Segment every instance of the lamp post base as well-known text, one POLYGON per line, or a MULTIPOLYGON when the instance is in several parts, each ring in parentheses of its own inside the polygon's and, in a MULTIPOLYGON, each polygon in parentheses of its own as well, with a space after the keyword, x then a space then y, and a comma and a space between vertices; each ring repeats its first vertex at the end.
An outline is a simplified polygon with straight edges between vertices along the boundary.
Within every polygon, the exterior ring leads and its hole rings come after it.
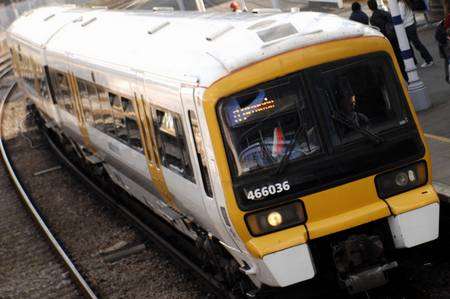
POLYGON ((414 106, 415 110, 418 111, 422 111, 428 109, 431 105, 431 103, 427 94, 426 88, 423 82, 419 80, 418 81, 410 82, 408 88, 409 94, 414 106))

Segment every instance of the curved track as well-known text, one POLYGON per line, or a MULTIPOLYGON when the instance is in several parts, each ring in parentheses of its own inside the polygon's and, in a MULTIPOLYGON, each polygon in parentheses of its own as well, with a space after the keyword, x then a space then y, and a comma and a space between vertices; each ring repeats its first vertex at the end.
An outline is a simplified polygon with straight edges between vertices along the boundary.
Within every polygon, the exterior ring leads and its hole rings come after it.
MULTIPOLYGON (((2 236, 0 243, 0 282, 0 297, 5 298, 11 297, 32 298, 75 298, 83 296, 87 298, 98 298, 78 271, 46 224, 22 185, 9 158, 7 150, 4 145, 3 132, 0 132, 0 151, 5 168, 0 170, 0 183, 2 194, 0 198, 0 236, 2 236), (15 196, 14 189, 16 189, 18 196, 15 196), (35 222, 30 219, 30 214, 35 222)), ((15 82, 8 88, 0 106, 0 128, 3 121, 3 114, 5 105, 9 97, 16 86, 15 82)))

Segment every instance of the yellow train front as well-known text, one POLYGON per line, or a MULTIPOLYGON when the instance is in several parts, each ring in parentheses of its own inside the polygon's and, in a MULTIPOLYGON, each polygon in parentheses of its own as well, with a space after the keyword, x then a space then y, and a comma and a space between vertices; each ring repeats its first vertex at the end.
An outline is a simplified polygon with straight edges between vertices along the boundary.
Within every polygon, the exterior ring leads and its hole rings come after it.
POLYGON ((378 36, 365 37, 359 36, 304 47, 283 53, 240 69, 216 82, 205 90, 203 104, 211 136, 215 143, 214 150, 227 205, 228 215, 233 226, 255 263, 244 267, 244 271, 257 282, 271 286, 284 287, 313 278, 320 269, 336 267, 335 273, 343 287, 354 293, 380 286, 386 283, 386 271, 399 265, 388 253, 395 249, 409 248, 438 238, 439 202, 431 183, 431 165, 429 152, 390 44, 385 38, 378 36))

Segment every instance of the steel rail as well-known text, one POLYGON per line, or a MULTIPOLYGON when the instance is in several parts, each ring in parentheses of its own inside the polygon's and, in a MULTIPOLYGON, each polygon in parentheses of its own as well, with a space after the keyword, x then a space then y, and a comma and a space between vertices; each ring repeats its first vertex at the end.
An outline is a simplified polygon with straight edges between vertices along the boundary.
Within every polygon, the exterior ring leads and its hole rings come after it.
POLYGON ((194 262, 185 254, 175 246, 162 237, 158 232, 145 223, 128 208, 124 205, 120 203, 107 193, 79 169, 75 164, 71 162, 54 142, 45 129, 44 128, 43 132, 48 141, 50 146, 57 155, 60 160, 95 192, 99 196, 114 208, 121 213, 134 224, 136 228, 142 232, 158 246, 167 251, 171 255, 190 268, 195 274, 208 283, 213 291, 217 294, 219 298, 227 298, 232 299, 237 298, 235 295, 228 291, 224 285, 215 279, 194 262))
MULTIPOLYGON (((12 164, 9 160, 3 137, 3 132, 0 132, 0 148, 1 156, 10 178, 15 186, 25 206, 32 215, 39 227, 43 232, 55 251, 56 251, 66 267, 69 271, 74 281, 80 289, 86 298, 94 299, 98 298, 72 262, 50 230, 49 228, 40 215, 21 183, 12 164)), ((3 121, 4 110, 6 104, 17 84, 15 81, 9 88, 4 96, 0 105, 0 128, 3 121)))

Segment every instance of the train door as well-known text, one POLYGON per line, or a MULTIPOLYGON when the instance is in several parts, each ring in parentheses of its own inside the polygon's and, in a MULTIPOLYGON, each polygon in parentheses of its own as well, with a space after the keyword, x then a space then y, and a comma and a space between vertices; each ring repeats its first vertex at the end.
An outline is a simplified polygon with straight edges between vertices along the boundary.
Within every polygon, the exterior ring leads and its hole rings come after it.
POLYGON ((175 208, 172 197, 167 188, 165 183, 160 165, 160 161, 156 146, 150 107, 148 104, 148 99, 145 98, 145 86, 143 77, 144 77, 142 73, 137 73, 135 80, 130 81, 130 89, 134 91, 134 104, 141 135, 143 151, 146 159, 146 164, 147 177, 151 179, 151 190, 146 190, 155 196, 150 199, 149 205, 154 206, 160 200, 164 201, 170 207, 175 208))
POLYGON ((178 107, 182 107, 177 112, 162 107, 152 106, 152 113, 154 133, 156 138, 156 144, 160 158, 160 166, 168 191, 173 195, 175 204, 182 210, 187 211, 196 218, 199 223, 211 223, 206 212, 203 201, 203 190, 199 182, 201 180, 197 168, 193 167, 196 162, 195 152, 192 131, 188 123, 189 116, 186 107, 190 107, 192 112, 194 109, 191 105, 193 97, 193 88, 181 89, 181 98, 178 107))
POLYGON ((139 116, 143 142, 144 154, 146 156, 149 174, 151 178, 153 186, 155 187, 157 194, 165 203, 174 208, 173 199, 166 186, 160 165, 159 157, 156 149, 151 113, 149 105, 145 102, 143 94, 135 94, 136 106, 136 110, 139 116))

